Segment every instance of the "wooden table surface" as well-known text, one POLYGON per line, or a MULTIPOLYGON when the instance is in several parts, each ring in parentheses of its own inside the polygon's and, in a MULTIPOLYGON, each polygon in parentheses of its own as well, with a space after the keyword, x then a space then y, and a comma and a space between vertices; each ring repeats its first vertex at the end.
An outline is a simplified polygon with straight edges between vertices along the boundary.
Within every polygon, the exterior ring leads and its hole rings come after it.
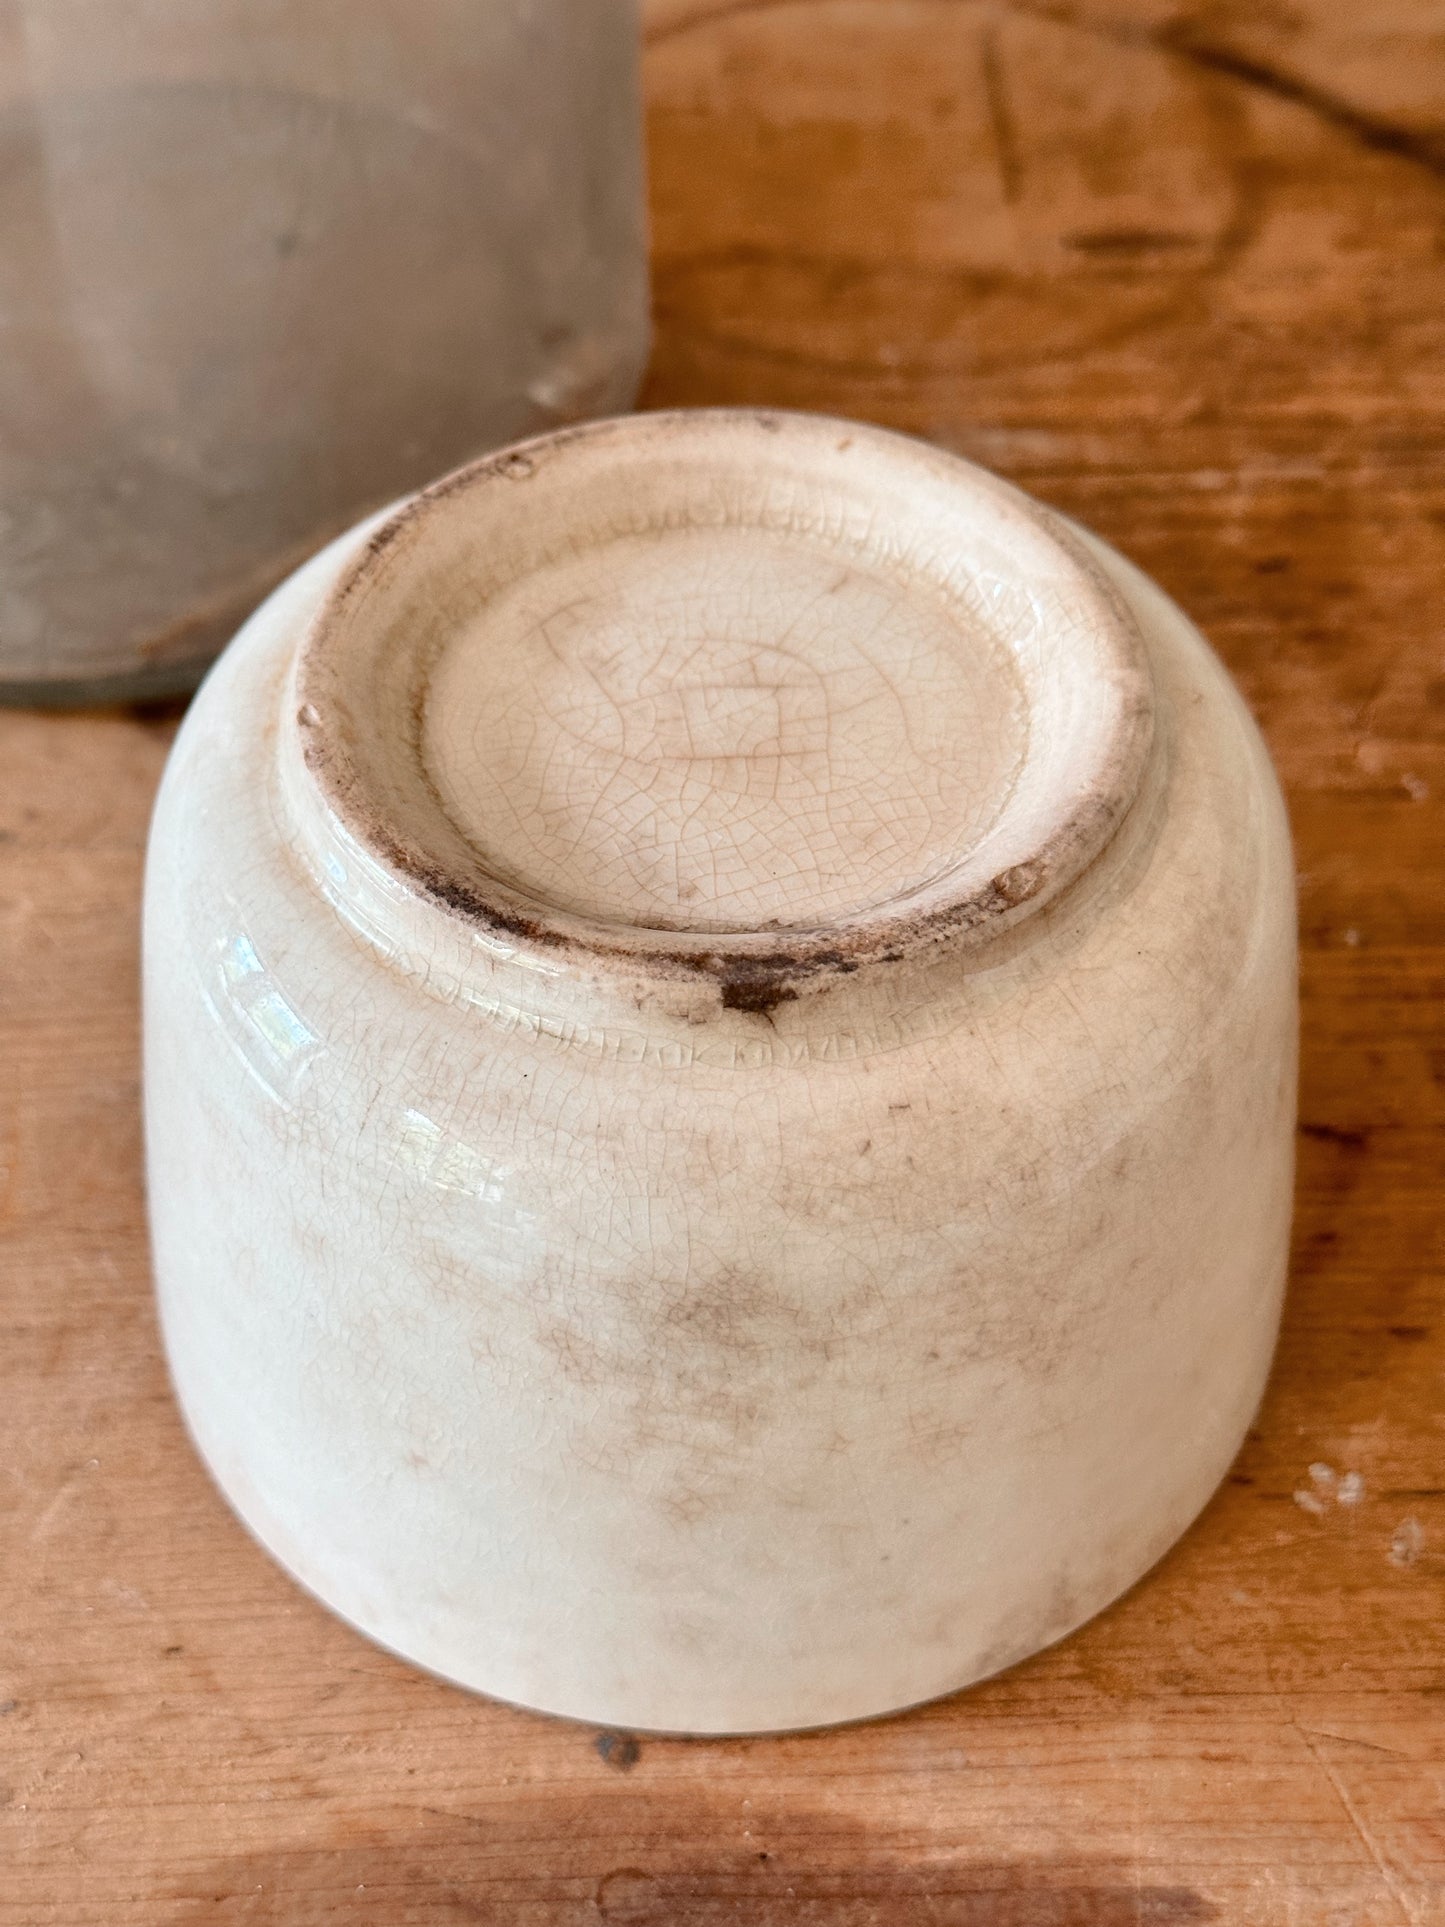
POLYGON ((1440 1231, 1445 961, 1445 18, 1437 0, 998 0, 656 0, 647 22, 657 341, 645 404, 754 402, 846 412, 911 429, 990 464, 1098 529, 1156 575, 1211 634, 1265 727, 1291 799, 1302 884, 1305 1019, 1297 1240, 1282 1346, 1263 1414, 1227 1484, 1183 1543, 1123 1602, 1060 1647, 949 1703, 836 1734, 736 1742, 638 1741, 471 1699, 374 1649, 297 1591, 234 1523, 189 1449, 168 1392, 151 1304, 141 1186, 136 1049, 137 904, 147 810, 176 719, 147 713, 0 716, 0 1428, 0 1922, 6 1927, 165 1927, 168 1923, 782 1923, 1016 1927, 1445 1921, 1445 1355, 1440 1231))

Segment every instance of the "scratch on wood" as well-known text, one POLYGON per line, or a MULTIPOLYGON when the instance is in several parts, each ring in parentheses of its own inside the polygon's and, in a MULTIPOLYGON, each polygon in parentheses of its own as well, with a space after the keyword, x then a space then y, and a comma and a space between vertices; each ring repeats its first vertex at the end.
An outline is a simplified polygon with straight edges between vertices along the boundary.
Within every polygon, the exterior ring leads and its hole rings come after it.
POLYGON ((1395 1872, 1364 1822, 1336 1770, 1320 1753, 1307 1729, 1295 1722, 1295 1727, 1315 1764, 1328 1780, 1359 1841, 1379 1873, 1394 1901, 1401 1917, 1411 1927, 1416 1927, 1420 1917, 1409 1900, 1395 1872))
POLYGON ((1016 128, 1008 98, 1005 77, 997 43, 997 30, 991 26, 981 35, 981 66, 990 123, 1004 197, 1008 204, 1017 203, 1022 185, 1022 169, 1016 128))

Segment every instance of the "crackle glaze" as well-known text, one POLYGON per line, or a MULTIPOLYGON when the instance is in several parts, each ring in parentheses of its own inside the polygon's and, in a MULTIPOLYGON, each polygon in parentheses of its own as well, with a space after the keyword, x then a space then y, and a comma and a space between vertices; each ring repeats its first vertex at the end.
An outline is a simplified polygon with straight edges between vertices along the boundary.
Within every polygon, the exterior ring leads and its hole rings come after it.
POLYGON ((1277 1325, 1290 1207, 1296 1035, 1293 871, 1282 804, 1260 737, 1220 666, 1181 612, 1117 553, 966 462, 875 429, 813 418, 725 412, 637 417, 546 437, 474 466, 333 545, 281 588, 237 637, 187 716, 156 808, 146 902, 146 1084, 154 1254, 171 1369, 196 1442, 241 1518, 302 1583, 374 1638, 455 1681, 528 1705, 614 1725, 713 1733, 805 1726, 873 1715, 961 1687, 1064 1635, 1137 1579, 1187 1526, 1223 1474, 1260 1397, 1277 1325))

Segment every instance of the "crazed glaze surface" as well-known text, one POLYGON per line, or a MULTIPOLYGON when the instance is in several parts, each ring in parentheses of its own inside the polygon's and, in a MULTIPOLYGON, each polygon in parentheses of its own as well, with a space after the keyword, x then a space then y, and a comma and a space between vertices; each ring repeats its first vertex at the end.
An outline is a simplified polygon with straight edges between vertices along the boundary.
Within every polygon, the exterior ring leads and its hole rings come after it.
POLYGON ((1019 1659, 1096 1613, 1165 1551, 1221 1478, 1259 1398, 1277 1325, 1290 1205, 1295 1048, 1294 879, 1282 806, 1258 733, 1213 656, 1178 610, 1119 556, 963 462, 874 430, 802 417, 649 416, 552 437, 478 466, 322 554, 256 613, 187 717, 156 809, 146 906, 147 1111, 156 1268, 172 1372, 196 1440, 239 1514, 295 1575, 362 1629, 426 1666, 501 1697, 610 1724, 715 1733, 864 1717, 945 1692, 1019 1659))

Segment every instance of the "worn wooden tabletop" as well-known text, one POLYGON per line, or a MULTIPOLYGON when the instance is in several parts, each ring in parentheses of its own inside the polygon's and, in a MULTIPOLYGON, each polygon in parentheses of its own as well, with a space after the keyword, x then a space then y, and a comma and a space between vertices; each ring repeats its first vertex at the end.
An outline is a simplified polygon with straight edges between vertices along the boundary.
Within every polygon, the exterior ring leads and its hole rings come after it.
POLYGON ((1016 1927, 1445 1921, 1445 1335, 1440 1229, 1445 1080, 1445 39, 1437 0, 997 0, 656 0, 647 33, 658 337, 645 403, 756 402, 832 410, 901 426, 965 451, 1089 522, 1159 577, 1212 635, 1268 732, 1293 808, 1302 885, 1305 1014, 1298 1226, 1285 1332, 1265 1409, 1228 1483, 1184 1542, 1124 1601, 1060 1647, 957 1699, 867 1727, 804 1738, 694 1743, 595 1733, 472 1699, 375 1650, 298 1592, 233 1522, 189 1449, 168 1393, 150 1301, 139 1155, 135 944, 145 817, 175 718, 137 713, 0 717, 0 1198, 3 1564, 0 1582, 0 1918, 6 1927, 164 1927, 170 1923, 817 1923, 1016 1927))

